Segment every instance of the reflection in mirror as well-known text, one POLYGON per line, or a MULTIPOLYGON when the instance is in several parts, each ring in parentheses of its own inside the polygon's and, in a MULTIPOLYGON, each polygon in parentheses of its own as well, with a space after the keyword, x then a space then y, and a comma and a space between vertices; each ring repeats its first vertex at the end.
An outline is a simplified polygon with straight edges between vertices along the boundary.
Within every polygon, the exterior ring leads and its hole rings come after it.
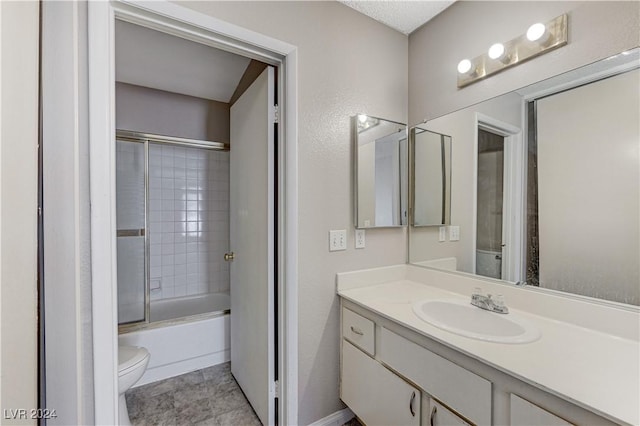
POLYGON ((424 129, 420 127, 412 127, 411 132, 412 184, 412 195, 413 203, 412 226, 433 226, 449 224, 450 216, 450 185, 451 163, 451 137, 424 129))
POLYGON ((453 162, 451 224, 460 227, 460 241, 438 242, 438 229, 411 227, 410 232, 410 263, 461 271, 528 285, 640 306, 640 115, 640 48, 604 60, 429 121, 422 127, 430 131, 451 135, 456 142, 453 162))
POLYGON ((407 128, 404 124, 360 114, 353 118, 354 147, 355 215, 355 222, 356 228, 390 227, 406 225, 407 221, 407 128))

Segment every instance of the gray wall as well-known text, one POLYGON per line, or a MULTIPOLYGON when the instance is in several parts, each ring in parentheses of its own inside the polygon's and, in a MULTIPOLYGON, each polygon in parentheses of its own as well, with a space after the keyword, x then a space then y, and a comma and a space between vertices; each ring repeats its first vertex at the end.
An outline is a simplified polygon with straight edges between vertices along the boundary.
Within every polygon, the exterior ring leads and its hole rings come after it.
POLYGON ((639 26, 640 14, 638 2, 563 2, 549 1, 529 2, 519 1, 505 2, 459 1, 409 36, 409 124, 416 124, 425 119, 431 119, 453 111, 612 55, 640 45, 639 26), (531 24, 540 21, 545 22, 563 13, 569 13, 569 42, 567 46, 522 64, 462 89, 456 89, 457 65, 462 58, 472 58, 485 52, 492 43, 507 41, 524 33, 531 24))
POLYGON ((152 133, 154 134, 229 143, 229 104, 130 84, 116 82, 116 125, 118 129, 152 133))
POLYGON ((350 116, 360 112, 401 122, 407 120, 407 37, 336 2, 179 2, 183 5, 223 20, 298 46, 299 249, 299 424, 308 424, 344 407, 339 400, 339 302, 335 292, 335 272, 402 263, 406 260, 405 230, 401 229, 367 231, 365 250, 355 250, 351 192, 351 155, 350 116), (328 233, 329 229, 348 229, 348 250, 343 252, 328 253, 328 233))

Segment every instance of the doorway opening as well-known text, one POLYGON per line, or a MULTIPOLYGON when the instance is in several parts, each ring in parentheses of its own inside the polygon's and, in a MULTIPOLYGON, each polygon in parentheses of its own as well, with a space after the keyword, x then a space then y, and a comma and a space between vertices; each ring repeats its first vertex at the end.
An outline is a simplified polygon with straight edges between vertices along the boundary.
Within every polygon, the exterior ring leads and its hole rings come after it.
POLYGON ((504 246, 503 239, 504 173, 504 153, 505 145, 504 136, 479 128, 478 133, 477 172, 477 200, 476 259, 476 274, 502 280, 502 250, 504 246))
MULTIPOLYGON (((276 226, 285 219, 277 214, 278 194, 282 187, 278 166, 278 118, 276 114, 278 66, 215 47, 116 18, 115 23, 115 122, 111 130, 115 137, 115 223, 119 348, 134 346, 147 348, 151 358, 139 385, 161 380, 179 385, 185 380, 170 380, 177 376, 207 380, 197 395, 207 401, 221 399, 215 392, 236 396, 236 405, 246 397, 245 419, 277 425, 278 367, 276 332, 279 326, 278 285, 283 281, 277 273, 278 251, 285 250, 276 226)), ((230 414, 213 403, 207 419, 188 419, 176 412, 183 421, 202 421, 230 414)), ((140 386, 135 397, 120 398, 120 404, 139 405, 144 386, 140 386)), ((173 389, 175 401, 184 389, 173 389)), ((187 405, 196 402, 185 398, 187 405)))
POLYGON ((523 221, 521 217, 524 203, 521 189, 525 178, 523 167, 525 156, 521 129, 513 125, 483 114, 476 113, 476 131, 474 155, 475 179, 473 226, 473 269, 476 274, 514 282, 522 280, 524 264, 522 260, 523 240, 523 221))

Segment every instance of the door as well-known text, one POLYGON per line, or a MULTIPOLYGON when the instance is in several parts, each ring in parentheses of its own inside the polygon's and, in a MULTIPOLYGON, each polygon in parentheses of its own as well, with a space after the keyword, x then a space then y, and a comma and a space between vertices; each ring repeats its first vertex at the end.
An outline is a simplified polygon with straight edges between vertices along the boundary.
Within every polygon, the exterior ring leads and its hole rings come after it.
POLYGON ((268 66, 262 73, 233 105, 230 112, 230 243, 234 258, 230 265, 231 327, 231 371, 263 424, 275 424, 275 351, 274 238, 274 201, 275 193, 274 170, 274 128, 275 116, 274 97, 275 87, 274 68, 268 66))
POLYGON ((414 387, 357 348, 347 341, 342 341, 342 352, 341 398, 366 425, 373 426, 384 426, 391 425, 414 426, 420 425, 421 402, 421 395, 420 390, 414 387))
POLYGON ((479 128, 478 133, 477 178, 477 201, 476 270, 476 274, 499 279, 503 278, 503 231, 504 191, 505 137, 479 128))
MULTIPOLYGON (((455 413, 439 403, 430 397, 429 402, 429 420, 422 423, 432 426, 468 426, 471 424, 464 420, 455 413)), ((512 423, 513 425, 522 424, 527 424, 525 423, 512 423)))

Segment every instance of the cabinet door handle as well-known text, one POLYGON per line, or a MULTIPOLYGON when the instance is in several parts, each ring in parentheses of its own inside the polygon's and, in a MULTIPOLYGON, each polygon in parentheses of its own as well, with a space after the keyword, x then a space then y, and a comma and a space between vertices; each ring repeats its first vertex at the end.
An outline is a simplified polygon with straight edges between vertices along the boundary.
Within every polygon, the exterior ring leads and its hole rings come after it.
POLYGON ((414 417, 415 417, 415 411, 413 406, 416 395, 416 392, 414 391, 411 396, 410 401, 409 407, 411 415, 414 417))
POLYGON ((364 335, 363 331, 358 328, 354 327, 355 326, 350 326, 351 331, 356 334, 362 336, 364 335))
POLYGON ((435 426, 434 424, 435 416, 437 412, 437 407, 435 406, 434 405, 430 415, 430 426, 435 426))

